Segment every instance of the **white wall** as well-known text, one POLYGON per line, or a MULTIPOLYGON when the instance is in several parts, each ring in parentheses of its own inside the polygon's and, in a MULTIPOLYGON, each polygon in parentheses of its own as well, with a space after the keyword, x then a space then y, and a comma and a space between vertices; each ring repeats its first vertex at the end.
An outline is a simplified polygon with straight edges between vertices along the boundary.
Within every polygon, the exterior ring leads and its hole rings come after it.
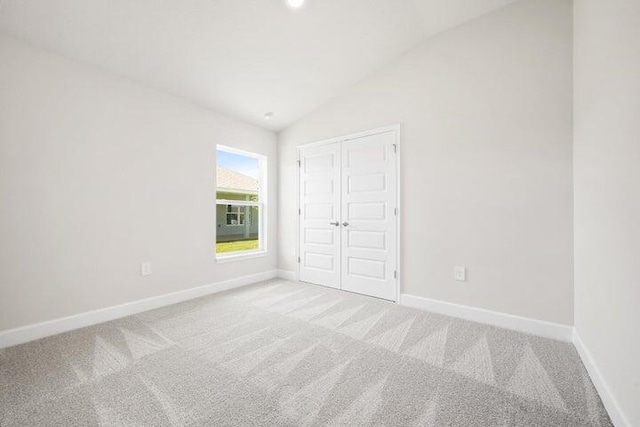
POLYGON ((402 266, 405 293, 565 324, 573 323, 572 171, 572 8, 569 0, 523 0, 430 39, 283 132, 279 135, 280 179, 280 242, 279 269, 296 270, 296 145, 395 123, 404 124, 402 185, 404 202, 402 209, 404 262, 402 266), (453 265, 468 266, 468 283, 462 284, 453 281, 453 265))
POLYGON ((275 134, 199 109, 182 100, 120 79, 0 36, 0 331, 12 328, 268 270, 276 268, 277 163, 275 134), (269 161, 270 193, 269 256, 239 263, 215 264, 215 154, 217 142, 266 155, 269 161), (153 261, 153 276, 140 277, 140 261, 153 261))
POLYGON ((575 321, 576 331, 593 359, 612 395, 628 418, 629 425, 640 425, 640 144, 640 3, 636 0, 577 0, 575 4, 575 106, 574 167, 575 195, 575 321))

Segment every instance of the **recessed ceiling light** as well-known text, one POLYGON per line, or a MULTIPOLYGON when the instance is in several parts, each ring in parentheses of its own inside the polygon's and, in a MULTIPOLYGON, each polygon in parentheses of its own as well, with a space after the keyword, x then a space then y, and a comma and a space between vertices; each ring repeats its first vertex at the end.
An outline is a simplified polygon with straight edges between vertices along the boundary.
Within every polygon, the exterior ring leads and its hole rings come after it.
POLYGON ((304 0, 287 0, 288 5, 292 8, 298 8, 302 6, 304 2, 304 0))
POLYGON ((268 112, 264 114, 264 119, 267 120, 271 120, 273 118, 274 114, 272 112, 268 112))

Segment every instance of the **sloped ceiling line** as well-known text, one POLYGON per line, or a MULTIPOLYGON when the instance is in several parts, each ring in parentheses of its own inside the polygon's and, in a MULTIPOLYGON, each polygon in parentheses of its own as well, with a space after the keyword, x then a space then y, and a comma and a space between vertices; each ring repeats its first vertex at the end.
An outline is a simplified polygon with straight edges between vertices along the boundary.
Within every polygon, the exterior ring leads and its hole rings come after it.
POLYGON ((302 8, 294 10, 287 7, 284 0, 56 0, 0 0, 0 32, 189 100, 200 105, 267 129, 279 131, 318 107, 367 75, 434 34, 511 3, 516 0, 307 0, 302 8), (267 111, 275 114, 269 122, 262 119, 267 111))

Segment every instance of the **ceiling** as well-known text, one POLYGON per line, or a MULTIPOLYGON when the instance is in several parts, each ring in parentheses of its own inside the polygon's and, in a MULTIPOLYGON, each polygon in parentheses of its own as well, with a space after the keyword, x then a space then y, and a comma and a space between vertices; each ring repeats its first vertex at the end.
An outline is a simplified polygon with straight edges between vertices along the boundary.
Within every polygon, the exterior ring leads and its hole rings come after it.
POLYGON ((74 59, 91 64, 267 129, 280 130, 327 101, 347 87, 431 35, 508 4, 515 0, 308 0, 300 9, 292 9, 282 0, 0 0, 0 32, 19 38, 74 59), (273 112, 273 118, 267 121, 263 118, 266 112, 273 112))

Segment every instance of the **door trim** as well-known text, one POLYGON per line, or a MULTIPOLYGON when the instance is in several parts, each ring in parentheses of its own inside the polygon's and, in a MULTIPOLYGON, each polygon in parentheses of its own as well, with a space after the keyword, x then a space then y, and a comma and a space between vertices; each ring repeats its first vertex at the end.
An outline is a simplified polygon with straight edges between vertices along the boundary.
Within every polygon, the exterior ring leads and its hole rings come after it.
MULTIPOLYGON (((402 130, 402 123, 390 125, 381 127, 307 143, 297 145, 297 155, 296 184, 297 209, 300 214, 301 209, 300 186, 300 172, 301 150, 311 147, 343 142, 368 136, 384 133, 395 132, 396 170, 396 201, 397 215, 395 216, 396 226, 396 270, 397 274, 396 279, 396 293, 395 303, 399 305, 401 301, 402 279, 402 236, 401 219, 403 214, 402 179, 402 141, 403 137, 402 130)), ((298 213, 296 224, 296 268, 295 275, 296 281, 300 281, 300 233, 301 219, 298 213)))

